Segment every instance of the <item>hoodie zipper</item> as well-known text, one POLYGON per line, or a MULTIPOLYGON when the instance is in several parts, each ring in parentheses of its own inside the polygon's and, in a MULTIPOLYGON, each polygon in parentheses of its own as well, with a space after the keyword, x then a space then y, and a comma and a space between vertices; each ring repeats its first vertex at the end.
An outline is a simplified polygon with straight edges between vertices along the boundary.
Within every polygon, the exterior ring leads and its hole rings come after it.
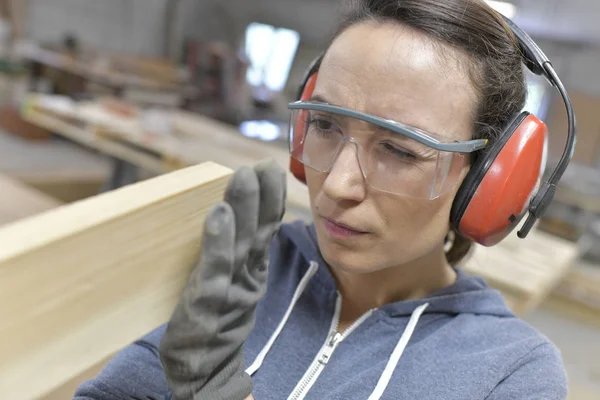
POLYGON ((330 331, 326 341, 300 381, 288 398, 288 400, 303 400, 311 388, 316 381, 340 343, 356 329, 373 313, 374 309, 369 310, 348 327, 343 334, 338 332, 339 320, 341 309, 341 296, 338 292, 334 314, 330 331))

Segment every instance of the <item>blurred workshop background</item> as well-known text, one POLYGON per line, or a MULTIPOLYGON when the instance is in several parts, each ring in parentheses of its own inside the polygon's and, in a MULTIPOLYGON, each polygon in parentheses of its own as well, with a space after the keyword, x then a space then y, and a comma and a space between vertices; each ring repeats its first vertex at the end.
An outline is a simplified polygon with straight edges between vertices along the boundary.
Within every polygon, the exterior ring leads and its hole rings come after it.
MULTIPOLYGON (((287 163, 287 102, 293 100, 307 65, 324 47, 341 9, 341 0, 0 0, 0 225, 109 190, 210 159, 233 168, 269 156, 287 163)), ((510 3, 490 1, 499 11, 512 18, 534 38, 554 63, 573 100, 578 122, 578 146, 551 207, 530 237, 521 243, 513 237, 492 249, 476 248, 465 268, 486 278, 490 284, 501 290, 514 310, 554 341, 562 352, 570 376, 570 400, 600 399, 600 176, 600 3, 596 0, 516 0, 510 3)), ((564 149, 566 118, 563 104, 546 81, 529 74, 528 110, 547 121, 550 131, 548 161, 551 166, 564 149)), ((289 211, 297 218, 309 218, 308 211, 299 206, 289 211)))

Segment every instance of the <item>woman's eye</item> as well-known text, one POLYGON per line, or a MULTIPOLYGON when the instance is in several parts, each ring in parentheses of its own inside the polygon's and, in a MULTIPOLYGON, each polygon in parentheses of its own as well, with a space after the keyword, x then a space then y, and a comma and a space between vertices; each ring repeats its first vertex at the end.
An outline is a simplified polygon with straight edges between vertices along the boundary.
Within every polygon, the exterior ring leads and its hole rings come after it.
POLYGON ((412 160, 416 159, 416 156, 408 151, 402 148, 397 147, 394 145, 390 143, 383 143, 382 145, 385 152, 392 154, 392 155, 401 159, 405 159, 412 160))
POLYGON ((333 133, 337 131, 336 126, 332 120, 321 117, 311 117, 308 121, 309 130, 311 129, 320 135, 329 134, 333 133))
POLYGON ((331 121, 329 121, 321 119, 316 119, 314 122, 318 128, 323 130, 327 130, 331 129, 332 125, 331 121))

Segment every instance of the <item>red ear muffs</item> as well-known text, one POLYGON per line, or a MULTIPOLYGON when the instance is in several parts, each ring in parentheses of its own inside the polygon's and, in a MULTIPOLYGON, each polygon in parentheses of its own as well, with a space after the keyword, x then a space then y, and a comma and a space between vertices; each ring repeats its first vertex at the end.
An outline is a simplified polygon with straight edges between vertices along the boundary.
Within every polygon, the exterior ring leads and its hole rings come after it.
POLYGON ((510 233, 528 211, 529 203, 544 171, 542 169, 542 160, 547 132, 547 128, 543 121, 524 111, 511 125, 491 148, 480 155, 465 178, 455 198, 451 213, 451 221, 454 229, 461 235, 485 246, 491 246, 498 243, 510 233))
MULTIPOLYGON (((304 133, 306 129, 306 119, 308 111, 301 110, 294 129, 294 133, 292 147, 295 151, 293 152, 301 152, 304 139, 304 133)), ((306 183, 305 166, 292 155, 290 158, 290 170, 295 177, 302 183, 306 183)), ((307 80, 299 100, 306 101, 312 97, 315 87, 318 73, 314 72, 307 80)))

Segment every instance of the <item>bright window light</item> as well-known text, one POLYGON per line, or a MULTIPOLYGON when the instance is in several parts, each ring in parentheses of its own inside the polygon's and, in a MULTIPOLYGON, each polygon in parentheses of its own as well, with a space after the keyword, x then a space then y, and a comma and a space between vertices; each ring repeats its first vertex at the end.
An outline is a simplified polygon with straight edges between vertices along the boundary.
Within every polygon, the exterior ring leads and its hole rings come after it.
POLYGON ((274 28, 271 26, 253 23, 249 26, 246 33, 246 41, 245 45, 247 55, 251 63, 248 69, 247 75, 247 79, 250 84, 256 86, 260 85, 264 78, 264 70, 269 58, 271 50, 271 46, 274 28))
POLYGON ((514 18, 516 14, 516 6, 511 3, 503 1, 485 0, 488 5, 498 12, 502 14, 506 17, 510 19, 514 18))
POLYGON ((250 62, 247 74, 247 82, 253 86, 266 86, 269 90, 276 91, 281 91, 284 87, 287 81, 293 60, 296 53, 299 42, 299 33, 295 31, 258 23, 251 23, 246 30, 246 53, 250 62))
POLYGON ((240 125, 240 129, 243 135, 252 138, 257 138, 264 141, 272 141, 277 139, 281 136, 281 132, 279 127, 273 123, 269 121, 264 120, 258 121, 245 121, 240 125))
POLYGON ((287 80, 298 45, 299 41, 299 37, 298 33, 290 30, 283 29, 279 29, 274 39, 270 61, 266 69, 266 86, 270 89, 276 91, 282 90, 287 80))

